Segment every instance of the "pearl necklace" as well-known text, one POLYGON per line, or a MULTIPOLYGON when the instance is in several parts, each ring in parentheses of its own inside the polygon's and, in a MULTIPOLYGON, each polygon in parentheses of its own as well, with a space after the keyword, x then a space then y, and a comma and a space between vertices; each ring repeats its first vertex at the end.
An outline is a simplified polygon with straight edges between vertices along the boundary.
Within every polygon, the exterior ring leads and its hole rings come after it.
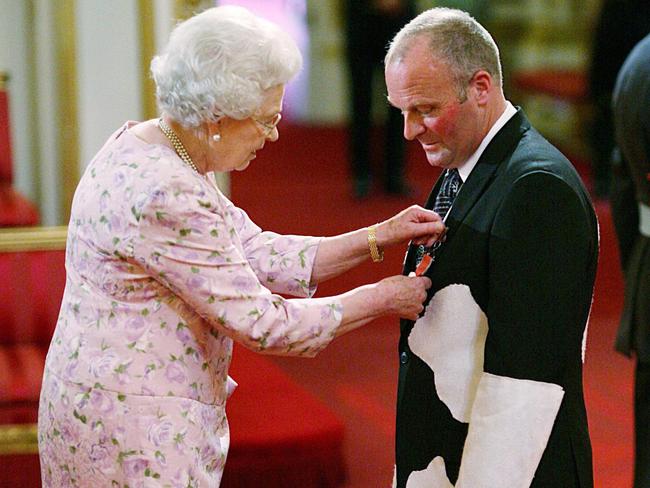
POLYGON ((158 126, 163 133, 169 140, 178 156, 189 166, 197 173, 200 174, 194 162, 193 162, 184 146, 178 137, 166 123, 161 117, 158 121, 158 126))

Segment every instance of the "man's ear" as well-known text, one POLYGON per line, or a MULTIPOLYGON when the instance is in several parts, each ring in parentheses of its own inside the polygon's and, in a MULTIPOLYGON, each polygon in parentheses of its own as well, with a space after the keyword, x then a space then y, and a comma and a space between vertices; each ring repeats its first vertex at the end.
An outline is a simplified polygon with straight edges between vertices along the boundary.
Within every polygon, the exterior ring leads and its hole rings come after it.
POLYGON ((473 76, 470 82, 470 88, 477 102, 481 106, 487 104, 490 93, 493 89, 494 81, 490 73, 484 70, 478 70, 473 76))

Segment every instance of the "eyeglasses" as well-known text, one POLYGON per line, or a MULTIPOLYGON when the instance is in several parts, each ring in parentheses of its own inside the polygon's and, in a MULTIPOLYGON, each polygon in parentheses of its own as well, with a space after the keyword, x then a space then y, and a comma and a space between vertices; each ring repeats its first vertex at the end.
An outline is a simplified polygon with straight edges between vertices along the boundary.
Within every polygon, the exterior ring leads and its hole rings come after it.
POLYGON ((277 112, 269 121, 263 121, 251 116, 251 119, 262 127, 265 135, 267 136, 272 133, 272 132, 278 125, 282 118, 281 113, 277 112))

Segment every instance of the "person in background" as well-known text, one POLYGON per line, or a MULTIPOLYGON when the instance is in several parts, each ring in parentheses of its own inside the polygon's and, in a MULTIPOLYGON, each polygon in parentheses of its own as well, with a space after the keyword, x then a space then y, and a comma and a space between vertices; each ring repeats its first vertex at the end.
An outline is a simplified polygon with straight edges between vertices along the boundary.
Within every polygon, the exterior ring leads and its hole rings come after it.
POLYGON ((588 193, 570 162, 532 127, 521 109, 516 109, 504 96, 498 47, 488 32, 466 12, 438 7, 420 14, 397 34, 387 53, 385 72, 389 101, 403 113, 405 138, 419 141, 430 165, 444 169, 426 204, 446 220, 446 237, 432 246, 410 245, 403 270, 430 277, 432 282, 421 318, 401 321, 396 436, 396 487, 401 488, 475 488, 479 487, 536 488, 591 488, 593 484, 591 449, 582 386, 583 343, 592 299, 598 252, 597 220, 588 193))
POLYGON ((592 46, 591 60, 588 73, 588 98, 593 108, 593 115, 588 128, 588 140, 590 144, 595 196, 602 198, 608 197, 610 190, 612 157, 615 141, 611 101, 617 73, 631 50, 646 34, 650 33, 650 3, 646 0, 603 0, 599 15, 597 19, 592 46))
POLYGON ((66 262, 67 280, 59 317, 46 360, 39 410, 38 434, 43 486, 154 486, 219 487, 229 447, 229 431, 225 408, 235 383, 227 376, 234 340, 259 353, 313 357, 333 339, 388 313, 415 320, 421 310, 429 278, 393 276, 333 297, 312 298, 317 283, 334 277, 370 258, 381 262, 384 247, 411 240, 431 244, 445 228, 436 213, 413 206, 376 225, 333 237, 303 237, 263 231, 217 189, 214 171, 245 170, 265 144, 278 140, 284 87, 301 67, 301 56, 294 42, 281 29, 240 7, 227 6, 210 9, 176 26, 164 51, 151 64, 161 116, 156 121, 128 122, 113 134, 89 164, 75 192, 68 234, 66 262), (304 298, 286 299, 280 293, 304 298))
POLYGON ((625 303, 616 341, 616 349, 626 355, 636 354, 635 389, 635 449, 634 488, 650 488, 650 109, 650 34, 637 44, 626 59, 617 77, 612 100, 612 107, 616 141, 620 154, 613 161, 613 181, 611 197, 612 214, 619 244, 621 263, 625 278, 625 303))
MULTIPOLYGON (((348 94, 350 121, 348 149, 353 176, 354 194, 357 198, 366 197, 371 190, 373 177, 371 168, 372 150, 371 136, 373 95, 377 80, 375 76, 380 74, 383 68, 383 59, 387 44, 400 27, 415 15, 415 0, 343 0, 343 10, 345 22, 346 46, 349 85, 348 94)), ((405 145, 402 135, 401 118, 400 112, 392 107, 387 107, 386 122, 380 152, 383 156, 382 188, 387 194, 400 195, 407 195, 409 190, 404 173, 405 145)))

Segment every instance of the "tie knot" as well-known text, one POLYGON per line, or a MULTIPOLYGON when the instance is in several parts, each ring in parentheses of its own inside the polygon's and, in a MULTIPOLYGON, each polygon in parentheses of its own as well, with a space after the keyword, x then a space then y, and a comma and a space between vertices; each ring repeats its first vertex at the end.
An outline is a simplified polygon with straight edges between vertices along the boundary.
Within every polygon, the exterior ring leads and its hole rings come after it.
POLYGON ((441 193, 450 196, 454 196, 458 191, 462 182, 459 172, 457 168, 451 168, 446 171, 441 189, 441 193))
POLYGON ((461 176, 460 178, 459 170, 456 168, 452 168, 447 170, 447 172, 446 177, 453 181, 461 181, 461 176))

